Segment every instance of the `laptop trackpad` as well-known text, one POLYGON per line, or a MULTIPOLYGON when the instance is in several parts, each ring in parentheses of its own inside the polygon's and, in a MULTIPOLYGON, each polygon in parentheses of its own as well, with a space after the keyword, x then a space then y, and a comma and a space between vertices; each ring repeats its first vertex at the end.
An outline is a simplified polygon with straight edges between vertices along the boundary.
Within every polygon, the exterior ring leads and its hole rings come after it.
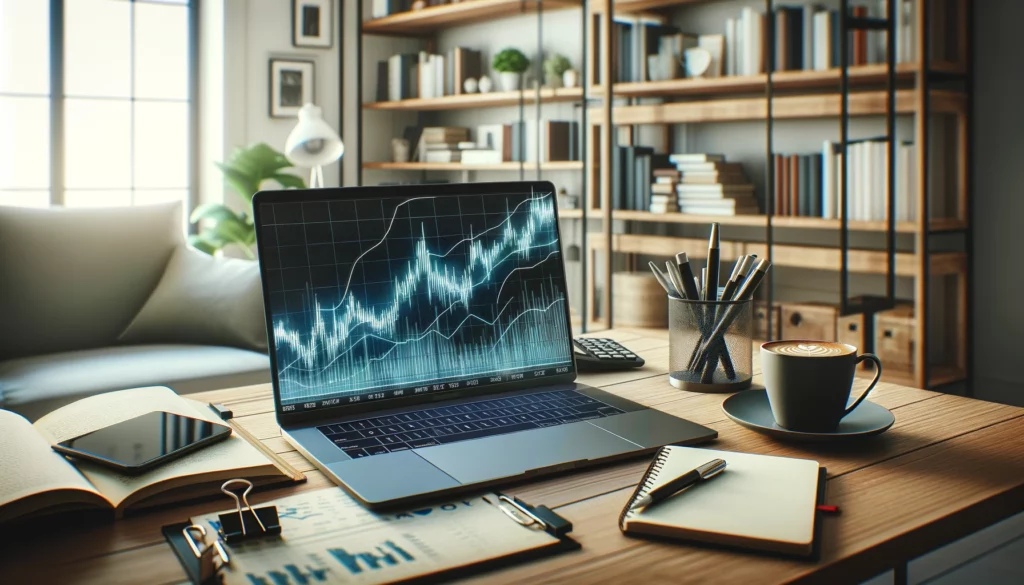
POLYGON ((568 424, 414 450, 420 455, 463 484, 479 482, 522 474, 530 470, 536 470, 564 463, 607 457, 640 449, 638 445, 584 422, 568 424))

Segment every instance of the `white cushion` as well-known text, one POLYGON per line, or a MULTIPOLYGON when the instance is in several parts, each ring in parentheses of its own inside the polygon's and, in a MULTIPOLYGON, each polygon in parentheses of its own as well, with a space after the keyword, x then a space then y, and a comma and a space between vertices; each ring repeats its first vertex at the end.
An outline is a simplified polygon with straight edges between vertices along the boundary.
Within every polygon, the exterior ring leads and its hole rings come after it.
POLYGON ((182 244, 184 237, 180 203, 132 207, 77 209, 56 208, 42 209, 0 207, 0 359, 99 347, 112 345, 154 290, 174 249, 182 244))
POLYGON ((53 410, 82 398, 107 391, 165 384, 180 394, 270 382, 269 359, 265 354, 235 348, 188 345, 140 345, 93 349, 16 359, 0 362, 0 406, 34 420, 53 410))

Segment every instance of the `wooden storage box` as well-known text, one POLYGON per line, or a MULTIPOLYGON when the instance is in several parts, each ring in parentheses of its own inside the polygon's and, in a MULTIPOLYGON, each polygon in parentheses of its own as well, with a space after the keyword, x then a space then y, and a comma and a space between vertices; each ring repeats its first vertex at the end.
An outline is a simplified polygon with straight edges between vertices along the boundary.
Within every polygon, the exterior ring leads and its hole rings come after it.
POLYGON ((912 305, 902 305, 889 310, 876 312, 874 325, 875 331, 874 353, 881 359, 884 368, 906 371, 912 371, 914 366, 914 333, 916 321, 912 305))
POLYGON ((803 304, 789 303, 781 306, 781 339, 798 339, 828 341, 836 341, 836 325, 839 312, 836 307, 830 305, 809 303, 803 304))
POLYGON ((771 309, 772 315, 772 330, 770 335, 768 329, 768 303, 759 301, 754 304, 754 329, 753 336, 755 340, 767 341, 780 339, 781 323, 781 308, 778 304, 774 304, 771 309))
POLYGON ((863 313, 857 313, 844 316, 838 316, 836 323, 836 341, 842 343, 848 344, 858 348, 858 353, 871 352, 870 345, 871 339, 867 337, 866 323, 868 320, 863 313))
POLYGON ((666 328, 668 324, 668 302, 666 293, 650 271, 644 272, 613 272, 613 282, 612 307, 615 325, 623 327, 639 327, 666 328))

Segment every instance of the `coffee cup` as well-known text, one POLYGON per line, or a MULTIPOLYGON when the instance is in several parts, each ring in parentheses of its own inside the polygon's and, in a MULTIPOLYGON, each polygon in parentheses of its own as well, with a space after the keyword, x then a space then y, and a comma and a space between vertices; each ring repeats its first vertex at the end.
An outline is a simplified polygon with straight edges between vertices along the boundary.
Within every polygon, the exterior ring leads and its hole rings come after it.
POLYGON ((786 429, 803 432, 834 432, 841 420, 857 408, 873 389, 881 376, 882 366, 878 357, 872 354, 857 355, 857 347, 842 343, 806 340, 787 340, 764 343, 760 349, 760 363, 771 409, 777 425, 786 429), (852 405, 847 407, 858 363, 867 360, 873 362, 877 371, 869 386, 852 405))

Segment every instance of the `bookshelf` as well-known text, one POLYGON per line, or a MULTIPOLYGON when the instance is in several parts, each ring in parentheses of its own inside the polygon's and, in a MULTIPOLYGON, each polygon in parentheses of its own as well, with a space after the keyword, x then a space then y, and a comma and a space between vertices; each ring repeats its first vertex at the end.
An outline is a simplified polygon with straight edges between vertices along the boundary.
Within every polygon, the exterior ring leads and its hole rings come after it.
MULTIPOLYGON (((886 297, 914 302, 913 367, 910 371, 888 370, 884 379, 921 387, 934 387, 968 380, 970 373, 966 347, 970 343, 969 250, 972 226, 968 168, 970 113, 969 22, 970 0, 913 0, 913 59, 893 66, 896 125, 917 146, 910 170, 922 194, 916 199, 914 221, 858 220, 766 214, 764 189, 770 184, 771 155, 783 127, 818 128, 815 121, 844 119, 873 128, 887 115, 889 64, 848 66, 846 93, 842 91, 842 69, 776 71, 772 73, 649 81, 616 81, 614 63, 623 54, 611 52, 608 33, 622 15, 660 18, 662 22, 706 27, 720 0, 594 0, 588 7, 592 32, 587 40, 596 79, 587 92, 601 104, 590 108, 589 120, 586 203, 589 217, 600 218, 600 231, 586 234, 588 261, 596 268, 588 284, 586 315, 592 329, 615 325, 610 303, 611 275, 615 268, 644 266, 648 259, 665 259, 684 249, 694 258, 707 242, 691 236, 695 227, 718 221, 723 227, 723 262, 750 252, 771 259, 775 267, 828 272, 853 281, 862 277, 886 280, 886 297), (709 134, 721 125, 746 128, 765 120, 764 130, 748 132, 750 141, 766 143, 765 181, 760 185, 763 212, 759 215, 709 216, 612 208, 614 145, 653 146, 658 153, 706 151, 673 148, 681 133, 709 134), (936 142, 935 120, 944 120, 948 141, 936 142), (935 37, 948 36, 955 50, 936 48, 935 37), (932 177, 933 168, 950 168, 944 177, 932 177), (890 270, 888 247, 894 248, 890 270)), ((785 2, 765 1, 759 12, 766 13, 785 2)), ((877 27, 886 21, 867 19, 860 23, 877 27)), ((695 33, 722 33, 712 28, 691 31, 695 33)), ((771 292, 780 284, 772 277, 768 287, 771 292)))
MULTIPOLYGON (((356 163, 358 184, 394 182, 550 180, 582 204, 585 186, 583 138, 586 123, 585 90, 588 54, 578 33, 585 29, 584 0, 432 0, 423 8, 374 17, 374 11, 384 9, 369 0, 357 0, 357 131, 356 163), (421 162, 413 155, 408 162, 391 162, 390 140, 399 137, 413 139, 409 127, 469 127, 469 141, 476 141, 478 126, 502 124, 520 124, 511 144, 523 145, 511 158, 529 158, 534 160, 471 164, 456 162, 421 162), (431 95, 394 100, 393 71, 389 56, 423 52, 444 57, 444 88, 438 92, 436 83, 419 85, 412 73, 400 80, 398 95, 431 95), (501 91, 499 76, 489 67, 494 54, 507 47, 520 48, 532 62, 521 90, 501 91), (543 87, 532 80, 542 76, 544 58, 555 53, 567 56, 580 77, 577 87, 551 87, 546 79, 543 87), (488 75, 495 86, 489 92, 462 93, 459 77, 474 77, 465 49, 480 53, 480 73, 488 75), (570 122, 568 155, 563 149, 565 133, 534 148, 531 136, 546 136, 551 126, 532 125, 537 121, 570 122), (382 67, 387 67, 387 84, 380 80, 382 67), (449 53, 461 47, 463 57, 449 53)), ((562 209, 558 213, 567 263, 575 263, 567 271, 573 328, 585 331, 582 309, 587 267, 582 260, 585 243, 586 209, 562 209)), ((387 10, 408 8, 410 3, 388 2, 387 10)), ((422 66, 412 64, 417 75, 422 79, 422 66)), ((403 63, 400 76, 407 75, 403 63)))

